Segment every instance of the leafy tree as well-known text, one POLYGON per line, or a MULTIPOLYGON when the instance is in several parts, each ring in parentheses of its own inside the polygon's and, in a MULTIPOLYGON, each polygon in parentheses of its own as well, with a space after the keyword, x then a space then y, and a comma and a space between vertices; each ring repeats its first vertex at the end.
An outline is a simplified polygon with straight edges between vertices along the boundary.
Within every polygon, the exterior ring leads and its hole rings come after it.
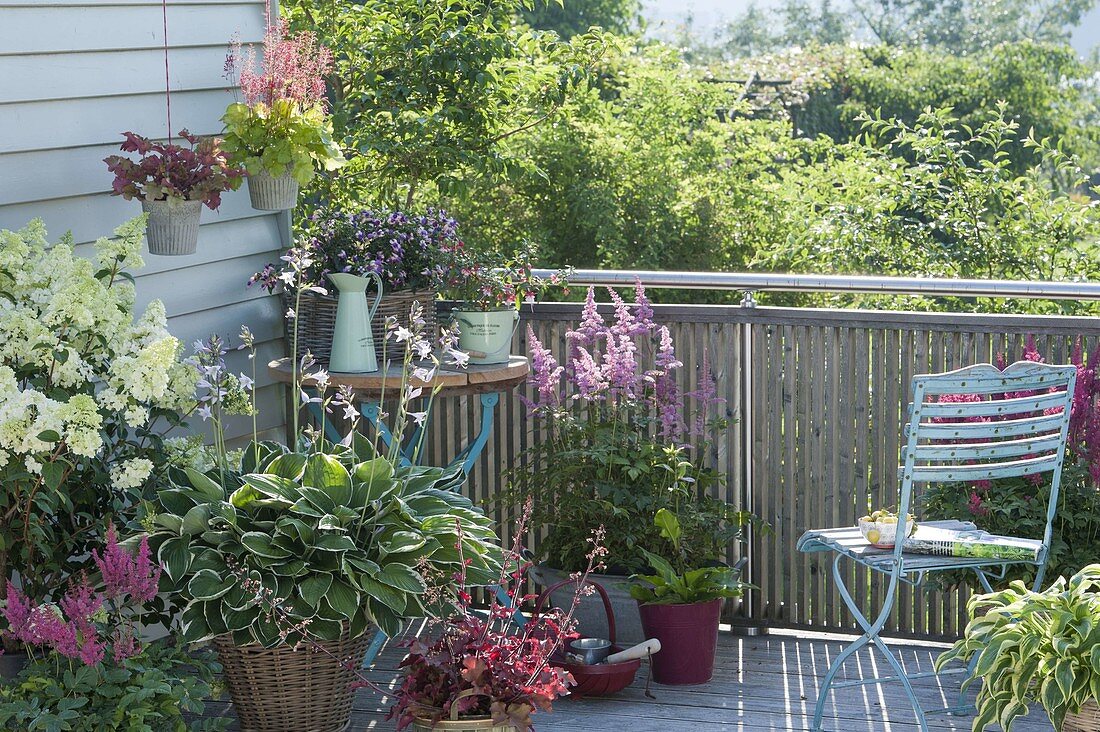
POLYGON ((336 203, 351 201, 414 204, 418 193, 434 187, 445 195, 454 192, 472 177, 500 177, 522 162, 507 157, 503 141, 550 118, 571 92, 584 86, 589 65, 606 50, 607 43, 600 32, 582 34, 566 44, 553 35, 521 27, 515 18, 525 0, 363 0, 354 4, 327 0, 288 0, 283 6, 296 26, 316 30, 335 54, 335 72, 331 80, 335 127, 351 151, 348 168, 314 194, 336 203))
MULTIPOLYGON (((1008 119, 1003 103, 973 127, 965 126, 947 109, 927 109, 913 124, 871 116, 863 116, 864 135, 857 141, 832 148, 811 164, 784 172, 783 203, 787 236, 760 250, 756 265, 780 271, 829 272, 915 276, 1032 280, 1095 279, 1100 276, 1100 209, 1080 196, 1057 194, 1040 174, 1016 175, 1005 150, 1021 138, 1018 124, 1008 119)), ((1079 180, 1082 173, 1073 160, 1043 141, 1024 135, 1024 144, 1035 151, 1041 162, 1079 180)), ((1025 308, 1048 307, 1084 311, 1089 305, 1076 303, 1042 304, 951 302, 951 309, 1025 308)), ((949 303, 932 303, 914 298, 904 303, 907 307, 941 307, 949 303)), ((879 304, 873 297, 861 301, 879 304)))
POLYGON ((536 0, 532 8, 521 10, 521 17, 533 28, 553 31, 563 38, 570 38, 584 33, 594 26, 616 34, 629 34, 637 30, 640 24, 640 0, 536 0))
POLYGON ((939 46, 957 53, 967 53, 992 47, 999 43, 1027 40, 1052 43, 1068 43, 1072 29, 1078 25, 1083 15, 1096 5, 1096 0, 953 0, 949 3, 938 0, 853 0, 853 8, 863 24, 879 42, 892 45, 939 46))

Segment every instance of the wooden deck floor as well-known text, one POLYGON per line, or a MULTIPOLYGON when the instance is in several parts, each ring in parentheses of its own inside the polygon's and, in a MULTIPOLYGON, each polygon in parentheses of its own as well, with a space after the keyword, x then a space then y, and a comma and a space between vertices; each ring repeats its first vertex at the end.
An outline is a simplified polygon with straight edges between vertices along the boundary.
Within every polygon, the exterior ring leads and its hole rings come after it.
MULTIPOLYGON (((798 731, 810 729, 818 685, 833 658, 847 642, 841 637, 774 632, 768 636, 748 638, 724 634, 720 637, 715 677, 709 684, 687 687, 650 686, 655 699, 645 697, 644 667, 633 685, 613 698, 558 701, 552 714, 536 714, 534 723, 538 732, 578 732, 584 730, 639 732, 684 732, 781 730, 798 731)), ((919 728, 901 688, 895 683, 844 688, 834 693, 827 708, 824 729, 846 732, 915 732, 919 728)), ((384 719, 392 700, 375 692, 360 691, 351 730, 393 730, 396 724, 384 719)), ((930 678, 915 681, 919 697, 927 710, 951 704, 960 675, 948 675, 941 680, 930 678)), ((910 643, 896 646, 908 671, 928 671, 943 645, 910 643)), ((886 664, 878 657, 864 651, 847 662, 842 678, 852 679, 888 675, 886 664)), ((369 678, 385 688, 392 688, 401 651, 391 645, 380 657, 369 678)), ((930 730, 970 730, 971 718, 946 715, 929 715, 930 730)), ((1052 732, 1053 728, 1040 709, 1015 724, 1013 732, 1052 732)), ((210 704, 209 712, 228 712, 229 704, 210 704)))

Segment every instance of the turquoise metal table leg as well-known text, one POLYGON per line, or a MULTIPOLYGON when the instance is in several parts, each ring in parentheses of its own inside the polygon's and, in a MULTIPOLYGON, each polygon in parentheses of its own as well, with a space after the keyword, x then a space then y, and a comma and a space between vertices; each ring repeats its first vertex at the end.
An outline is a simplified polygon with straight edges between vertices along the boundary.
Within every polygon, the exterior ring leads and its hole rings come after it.
MULTIPOLYGON (((376 402, 363 402, 360 407, 360 411, 364 418, 369 421, 388 449, 392 447, 393 435, 384 421, 381 417, 382 408, 380 404, 376 402)), ((402 466, 409 466, 411 463, 402 451, 400 458, 400 462, 402 466)))
POLYGON ((388 638, 383 631, 377 630, 364 656, 361 666, 363 668, 368 668, 374 663, 380 651, 388 638))
POLYGON ((453 459, 452 465, 461 463, 463 471, 468 475, 485 447, 492 432, 495 409, 500 400, 500 393, 487 393, 480 396, 481 412, 481 419, 478 434, 470 444, 453 459))

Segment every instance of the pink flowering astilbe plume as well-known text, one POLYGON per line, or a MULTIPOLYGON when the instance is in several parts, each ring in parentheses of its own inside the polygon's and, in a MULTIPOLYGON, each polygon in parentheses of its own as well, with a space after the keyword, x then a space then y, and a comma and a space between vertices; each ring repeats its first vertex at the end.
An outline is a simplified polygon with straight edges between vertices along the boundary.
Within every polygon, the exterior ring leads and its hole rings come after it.
POLYGON ((97 551, 93 551, 93 558, 103 578, 106 594, 112 598, 121 598, 128 594, 135 602, 142 603, 151 601, 157 594, 161 570, 158 564, 153 563, 147 537, 143 536, 136 554, 132 554, 119 544, 114 527, 109 526, 107 536, 107 546, 102 555, 97 551))
POLYGON ((684 365, 676 358, 670 330, 665 326, 661 326, 659 330, 660 341, 655 361, 656 368, 652 375, 657 406, 659 436, 666 440, 672 440, 683 431, 683 416, 678 383, 673 372, 684 365))
POLYGON ((535 334, 533 328, 528 324, 528 340, 531 353, 531 369, 527 382, 536 388, 537 396, 536 401, 526 400, 530 409, 550 409, 558 407, 560 403, 561 378, 565 368, 560 366, 552 354, 549 348, 544 347, 535 334))
POLYGON ((583 348, 592 349, 598 346, 599 339, 606 335, 606 326, 602 317, 599 313, 595 297, 595 291, 593 287, 589 287, 587 293, 580 323, 576 329, 569 330, 566 336, 569 350, 567 363, 571 366, 579 356, 578 349, 583 348))
POLYGON ((572 396, 573 400, 580 399, 588 401, 602 401, 606 396, 607 384, 602 370, 589 351, 581 346, 578 350, 578 357, 573 360, 573 380, 576 391, 572 396))
POLYGON ((638 398, 643 387, 643 376, 640 372, 637 357, 638 346, 631 335, 627 333, 614 333, 608 338, 607 347, 603 355, 602 368, 609 390, 609 399, 617 406, 626 406, 631 404, 638 398))
POLYGON ((701 435, 705 434, 710 415, 711 408, 724 403, 725 399, 717 396, 717 385, 714 377, 709 359, 709 353, 704 351, 700 370, 698 387, 684 396, 695 401, 695 418, 692 430, 693 435, 701 435))
POLYGON ((270 106, 277 100, 290 100, 304 109, 325 103, 326 86, 325 77, 332 68, 332 55, 310 31, 290 35, 288 20, 282 19, 271 22, 270 17, 265 35, 263 58, 259 62, 253 46, 242 49, 239 37, 231 44, 225 65, 226 76, 231 78, 234 71, 239 72, 239 83, 246 105, 251 106, 261 103, 270 106))

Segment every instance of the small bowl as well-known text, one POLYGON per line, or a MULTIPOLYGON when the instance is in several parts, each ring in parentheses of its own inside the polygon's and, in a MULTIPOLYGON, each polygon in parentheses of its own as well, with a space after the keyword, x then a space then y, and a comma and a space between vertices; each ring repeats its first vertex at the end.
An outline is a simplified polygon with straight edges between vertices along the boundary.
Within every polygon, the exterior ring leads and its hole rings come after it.
MULTIPOLYGON (((863 537, 876 548, 885 549, 891 549, 895 547, 899 523, 890 523, 859 520, 859 528, 863 537), (873 528, 879 532, 878 541, 871 541, 869 534, 873 528)), ((911 536, 916 525, 916 521, 906 521, 905 536, 911 536)))
POLYGON ((596 638, 582 638, 570 641, 570 648, 572 652, 582 657, 583 661, 586 665, 593 665, 601 663, 610 655, 611 649, 611 643, 607 640, 596 638))

